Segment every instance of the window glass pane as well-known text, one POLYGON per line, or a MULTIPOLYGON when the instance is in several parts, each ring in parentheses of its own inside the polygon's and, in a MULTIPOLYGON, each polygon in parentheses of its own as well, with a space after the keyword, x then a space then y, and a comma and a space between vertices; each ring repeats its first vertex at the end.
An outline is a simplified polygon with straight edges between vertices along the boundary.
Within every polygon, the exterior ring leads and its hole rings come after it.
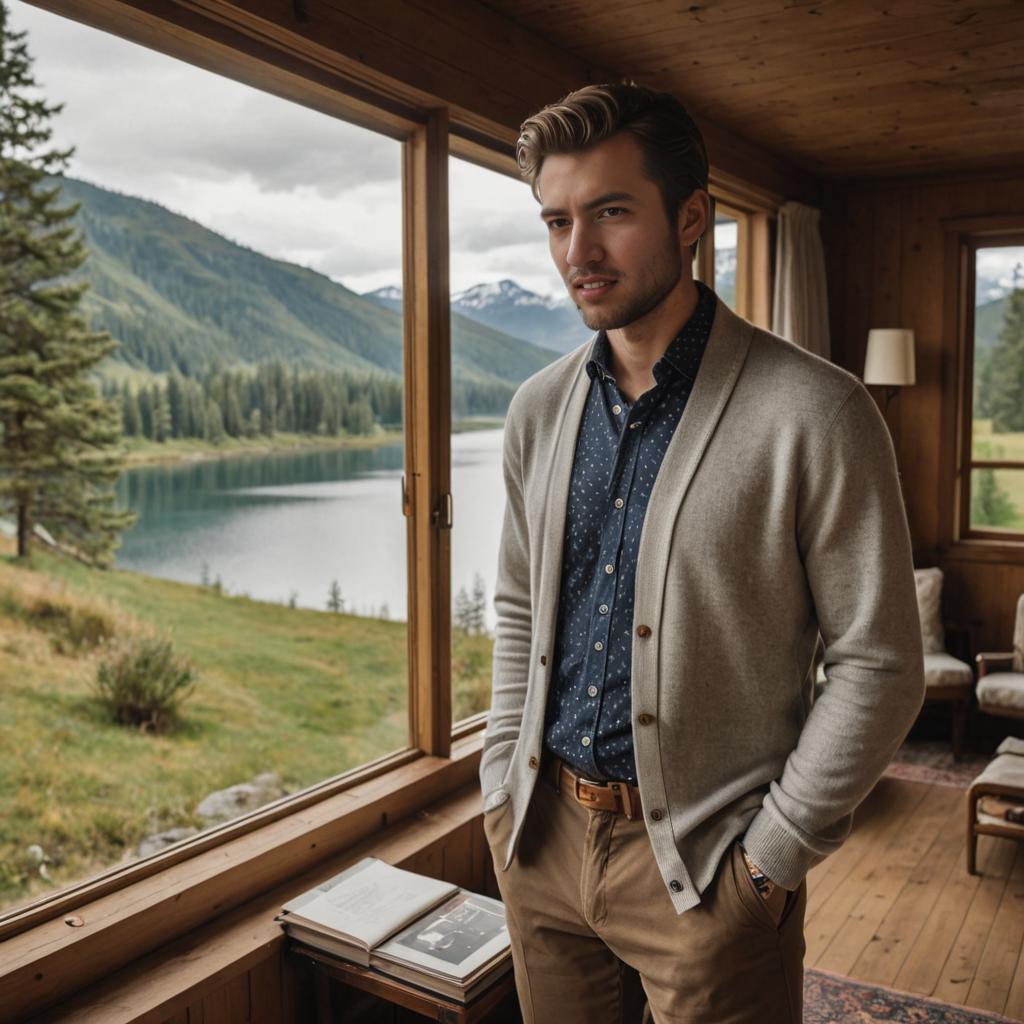
POLYGON ((1024 360, 1024 245, 986 248, 977 251, 975 268, 973 445, 975 458, 1024 459, 1024 360))
POLYGON ((449 163, 452 312, 452 488, 454 508, 451 587, 453 603, 452 652, 453 722, 489 707, 494 619, 493 597, 505 496, 501 460, 504 415, 515 388, 532 373, 590 338, 551 261, 537 203, 525 183, 453 157, 449 163))
MULTIPOLYGON (((970 526, 976 529, 1018 531, 1024 530, 1024 470, 1007 469, 975 468, 971 474, 971 493, 970 526)), ((1018 434, 1020 438, 1024 439, 1024 434, 1018 434)))
MULTIPOLYGON (((21 902, 408 745, 405 521, 402 515, 402 327, 400 297, 376 289, 401 281, 401 144, 13 0, 13 28, 25 30, 45 100, 67 104, 53 122, 55 147, 78 146, 62 186, 60 206, 82 203, 76 221, 90 256, 75 275, 90 284, 81 309, 94 328, 109 331, 121 347, 98 367, 99 386, 117 409, 134 465, 119 478, 118 501, 138 513, 109 570, 91 568, 38 542, 27 566, 6 539, 0 564, 0 673, 5 711, 0 729, 0 905, 21 902), (188 676, 193 682, 175 717, 134 705, 124 691, 131 685, 188 676), (158 671, 165 639, 180 673, 158 671)), ((40 511, 39 526, 59 526, 40 511)))
POLYGON ((733 309, 736 305, 736 282, 738 223, 736 219, 722 213, 716 213, 715 219, 714 238, 715 255, 714 286, 717 295, 733 309))

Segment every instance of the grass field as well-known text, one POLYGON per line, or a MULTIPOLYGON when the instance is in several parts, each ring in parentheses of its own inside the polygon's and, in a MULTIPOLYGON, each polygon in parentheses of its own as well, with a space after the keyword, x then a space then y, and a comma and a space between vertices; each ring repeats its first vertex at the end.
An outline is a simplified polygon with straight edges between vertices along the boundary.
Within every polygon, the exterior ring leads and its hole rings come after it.
MULTIPOLYGON (((130 857, 142 837, 173 827, 200 824, 193 809, 206 794, 272 770, 292 792, 407 745, 406 623, 300 609, 216 594, 213 590, 119 571, 99 571, 48 553, 36 553, 30 569, 14 561, 8 546, 0 560, 0 906, 58 887, 130 857), (110 619, 120 634, 142 625, 160 628, 195 666, 198 686, 183 708, 180 729, 159 737, 108 722, 93 696, 92 686, 102 649, 71 649, 58 621, 31 615, 32 600, 41 594, 110 619), (45 851, 47 880, 27 850, 34 843, 45 851)), ((490 690, 490 637, 455 634, 453 645, 455 719, 487 706, 490 690)))
MULTIPOLYGON (((993 433, 991 419, 976 419, 973 425, 973 439, 974 457, 981 458, 1019 460, 1024 464, 1024 432, 993 433)), ((1014 518, 1000 525, 1008 529, 1024 530, 1024 469, 999 469, 993 471, 997 487, 1007 495, 1016 513, 1014 518)), ((976 486, 977 470, 972 475, 972 487, 976 486)))

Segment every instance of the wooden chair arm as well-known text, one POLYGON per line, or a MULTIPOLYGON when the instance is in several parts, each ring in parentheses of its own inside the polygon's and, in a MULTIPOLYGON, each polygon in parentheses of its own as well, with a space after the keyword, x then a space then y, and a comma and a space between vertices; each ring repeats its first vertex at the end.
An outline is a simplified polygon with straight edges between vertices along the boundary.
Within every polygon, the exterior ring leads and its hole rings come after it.
POLYGON ((1013 662, 1014 652, 979 652, 976 656, 976 661, 978 668, 978 679, 987 674, 989 663, 1013 662))

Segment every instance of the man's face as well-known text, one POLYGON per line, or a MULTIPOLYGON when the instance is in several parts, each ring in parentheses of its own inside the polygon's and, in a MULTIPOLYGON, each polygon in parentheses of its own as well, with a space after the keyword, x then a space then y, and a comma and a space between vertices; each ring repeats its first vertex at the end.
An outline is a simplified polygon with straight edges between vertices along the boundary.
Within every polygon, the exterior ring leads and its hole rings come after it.
POLYGON ((656 311, 676 287, 689 280, 689 252, 681 237, 686 232, 668 221, 658 186, 644 175, 642 150, 630 133, 619 133, 584 151, 546 157, 538 181, 543 208, 540 214, 548 227, 550 250, 555 263, 588 329, 609 330, 630 326, 656 311))

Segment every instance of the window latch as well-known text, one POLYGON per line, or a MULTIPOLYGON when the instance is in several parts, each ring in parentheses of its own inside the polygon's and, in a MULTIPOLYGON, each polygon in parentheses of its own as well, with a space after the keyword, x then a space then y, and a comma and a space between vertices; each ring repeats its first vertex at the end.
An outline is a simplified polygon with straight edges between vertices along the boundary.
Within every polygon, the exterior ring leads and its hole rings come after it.
POLYGON ((453 501, 451 493, 445 493, 439 496, 439 503, 437 507, 433 512, 431 517, 432 523, 436 528, 443 529, 451 529, 453 524, 453 501))

